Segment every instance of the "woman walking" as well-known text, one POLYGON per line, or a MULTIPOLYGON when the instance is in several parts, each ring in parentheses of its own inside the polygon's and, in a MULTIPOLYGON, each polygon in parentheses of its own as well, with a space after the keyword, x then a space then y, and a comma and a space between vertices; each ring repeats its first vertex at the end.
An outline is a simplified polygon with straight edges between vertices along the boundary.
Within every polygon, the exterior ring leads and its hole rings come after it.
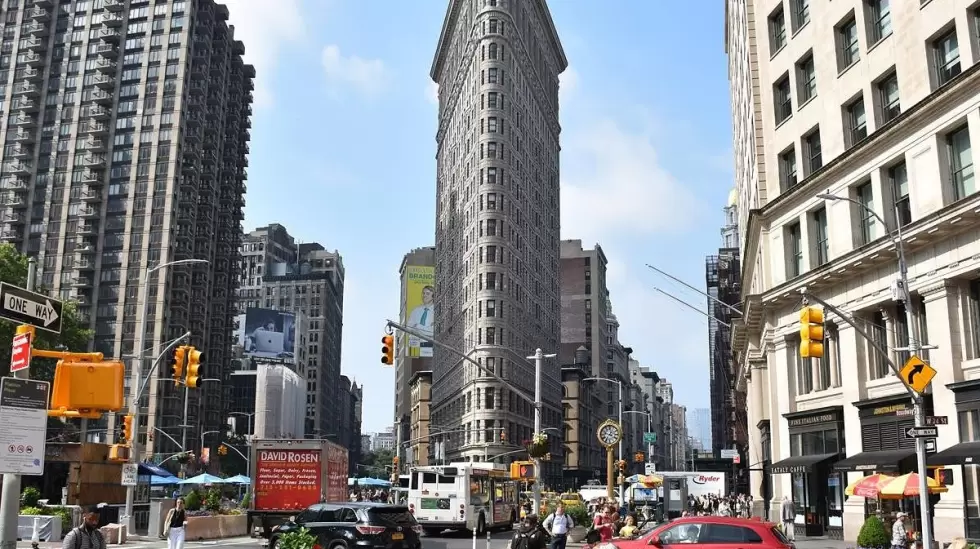
POLYGON ((183 498, 177 498, 175 502, 175 507, 170 510, 167 515, 165 520, 166 530, 166 535, 168 543, 168 549, 183 549, 185 540, 185 528, 187 521, 183 498))

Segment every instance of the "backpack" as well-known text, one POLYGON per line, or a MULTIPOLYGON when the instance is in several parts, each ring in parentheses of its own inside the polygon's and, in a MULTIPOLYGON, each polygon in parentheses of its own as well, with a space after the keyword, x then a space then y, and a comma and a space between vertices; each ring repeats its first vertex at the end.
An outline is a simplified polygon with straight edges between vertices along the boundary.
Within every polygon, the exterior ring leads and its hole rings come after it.
MULTIPOLYGON (((73 549, 82 549, 82 540, 81 535, 88 535, 83 532, 84 526, 80 526, 73 529, 75 536, 73 540, 73 549)), ((101 543, 101 547, 105 547, 105 541, 100 530, 96 529, 94 532, 97 534, 98 538, 101 543)))
POLYGON ((511 549, 530 549, 530 541, 531 533, 518 532, 513 541, 511 545, 511 549))

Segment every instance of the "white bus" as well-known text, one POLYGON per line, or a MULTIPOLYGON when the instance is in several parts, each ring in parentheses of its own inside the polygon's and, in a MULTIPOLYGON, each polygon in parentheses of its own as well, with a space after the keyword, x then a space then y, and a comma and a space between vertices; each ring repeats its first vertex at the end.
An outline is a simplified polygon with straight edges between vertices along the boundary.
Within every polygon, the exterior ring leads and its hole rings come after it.
POLYGON ((480 535, 490 529, 503 528, 510 529, 519 517, 519 482, 510 479, 509 467, 500 464, 463 462, 440 466, 426 466, 411 468, 408 495, 408 507, 428 536, 434 536, 445 530, 475 529, 480 535))

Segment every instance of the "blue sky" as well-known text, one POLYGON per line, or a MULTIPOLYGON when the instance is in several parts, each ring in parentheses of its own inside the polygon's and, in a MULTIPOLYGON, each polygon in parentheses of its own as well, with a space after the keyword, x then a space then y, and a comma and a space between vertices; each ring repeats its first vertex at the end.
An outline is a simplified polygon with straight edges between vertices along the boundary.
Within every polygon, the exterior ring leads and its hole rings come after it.
MULTIPOLYGON (((448 1, 331 0, 228 0, 232 21, 257 71, 245 229, 280 221, 301 241, 315 241, 342 253, 346 269, 343 372, 365 385, 364 432, 377 431, 392 423, 393 371, 379 365, 379 342, 385 319, 398 315, 398 267, 405 251, 434 242, 436 104, 428 73, 448 1)), ((700 288, 704 286, 704 255, 719 247, 724 204, 732 184, 730 122, 723 34, 723 3, 718 0, 604 0, 551 0, 549 4, 570 64, 562 81, 562 238, 581 238, 587 246, 600 242, 609 260, 608 280, 614 311, 622 323, 621 340, 634 348, 634 357, 674 382, 676 402, 692 407, 708 407, 707 323, 704 318, 654 291, 656 285, 704 308, 704 298, 662 278, 645 267, 649 262, 700 288)))

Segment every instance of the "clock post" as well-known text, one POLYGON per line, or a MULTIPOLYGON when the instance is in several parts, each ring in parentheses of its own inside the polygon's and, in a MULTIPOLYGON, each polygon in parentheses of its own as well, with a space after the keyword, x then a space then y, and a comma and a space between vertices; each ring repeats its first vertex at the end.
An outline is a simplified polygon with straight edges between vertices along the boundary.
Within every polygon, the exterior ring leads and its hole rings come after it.
POLYGON ((607 460, 607 498, 611 500, 614 498, 614 448, 622 438, 623 434, 622 425, 612 419, 608 419, 599 424, 597 431, 597 437, 600 443, 606 448, 607 460))

